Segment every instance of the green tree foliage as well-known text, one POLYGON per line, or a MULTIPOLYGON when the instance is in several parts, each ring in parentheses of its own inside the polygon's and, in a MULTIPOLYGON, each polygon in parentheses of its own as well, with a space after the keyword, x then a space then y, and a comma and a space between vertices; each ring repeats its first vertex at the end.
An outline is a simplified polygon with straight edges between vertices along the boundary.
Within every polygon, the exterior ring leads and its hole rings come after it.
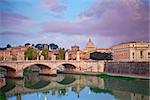
POLYGON ((43 49, 41 55, 45 56, 44 57, 44 59, 48 59, 48 51, 50 50, 46 49, 43 49))
POLYGON ((25 51, 24 55, 25 53, 25 57, 26 57, 30 60, 35 60, 37 57, 37 50, 33 48, 29 48, 25 51))
POLYGON ((112 54, 111 53, 107 53, 103 52, 105 53, 98 52, 94 52, 90 54, 90 59, 95 60, 112 60, 112 54))
POLYGON ((50 45, 49 43, 49 47, 51 50, 55 50, 58 49, 58 45, 53 43, 51 43, 50 45))
POLYGON ((10 48, 13 47, 9 44, 7 44, 6 48, 10 48))
POLYGON ((40 50, 42 50, 44 45, 42 44, 38 44, 34 46, 40 50))
POLYGON ((30 46, 31 44, 30 43, 26 43, 25 46, 30 46))
POLYGON ((62 49, 60 48, 58 52, 57 59, 62 60, 66 59, 65 58, 65 52, 64 48, 62 49))

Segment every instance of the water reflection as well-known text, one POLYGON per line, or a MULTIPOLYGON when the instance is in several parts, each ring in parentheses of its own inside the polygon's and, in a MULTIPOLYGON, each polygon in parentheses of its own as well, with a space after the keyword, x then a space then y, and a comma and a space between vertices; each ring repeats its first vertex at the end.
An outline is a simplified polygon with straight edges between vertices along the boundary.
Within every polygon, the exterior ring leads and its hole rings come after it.
POLYGON ((39 100, 65 100, 79 100, 77 99, 84 100, 96 100, 101 98, 103 100, 149 100, 149 81, 147 80, 132 80, 114 79, 108 78, 104 79, 93 76, 73 75, 64 74, 60 74, 56 77, 46 76, 41 76, 37 74, 33 73, 25 76, 25 78, 21 80, 0 78, 0 100, 2 97, 2 100, 7 98, 10 100, 34 100, 32 99, 39 100))

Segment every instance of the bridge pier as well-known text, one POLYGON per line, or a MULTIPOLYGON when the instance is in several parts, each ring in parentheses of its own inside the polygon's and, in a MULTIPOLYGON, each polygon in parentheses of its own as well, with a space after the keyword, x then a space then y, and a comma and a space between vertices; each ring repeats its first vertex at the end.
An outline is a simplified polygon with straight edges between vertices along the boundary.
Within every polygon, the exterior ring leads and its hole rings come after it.
POLYGON ((56 76, 57 75, 57 71, 56 70, 46 69, 41 69, 39 74, 44 75, 49 75, 56 76))
POLYGON ((7 73, 7 77, 16 78, 23 78, 23 71, 19 70, 15 71, 8 70, 7 73))

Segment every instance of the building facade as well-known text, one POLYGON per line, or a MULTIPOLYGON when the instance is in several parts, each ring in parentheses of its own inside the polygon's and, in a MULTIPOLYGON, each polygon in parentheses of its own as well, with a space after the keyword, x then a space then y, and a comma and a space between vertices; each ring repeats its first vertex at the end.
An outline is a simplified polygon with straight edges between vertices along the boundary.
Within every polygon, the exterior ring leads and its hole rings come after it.
POLYGON ((0 50, 0 60, 8 61, 11 60, 24 60, 25 59, 24 54, 24 53, 27 49, 29 47, 23 46, 19 46, 15 47, 8 48, 5 50, 0 50))
POLYGON ((77 45, 73 45, 75 46, 71 46, 71 49, 68 54, 69 54, 69 60, 76 60, 77 56, 77 52, 80 51, 80 47, 77 45))
POLYGON ((150 42, 125 42, 127 43, 122 43, 111 47, 110 50, 112 53, 114 62, 115 61, 150 61, 150 42))
POLYGON ((82 49, 80 53, 80 57, 82 60, 86 60, 90 59, 90 53, 97 52, 102 52, 100 53, 107 52, 108 52, 108 49, 106 48, 96 48, 94 44, 91 39, 89 39, 86 45, 86 46, 83 50, 82 49))
POLYGON ((49 49, 49 45, 47 44, 43 44, 43 48, 45 49, 49 49))
POLYGON ((94 52, 96 49, 94 44, 90 38, 86 45, 86 47, 81 51, 89 53, 91 52, 94 52))

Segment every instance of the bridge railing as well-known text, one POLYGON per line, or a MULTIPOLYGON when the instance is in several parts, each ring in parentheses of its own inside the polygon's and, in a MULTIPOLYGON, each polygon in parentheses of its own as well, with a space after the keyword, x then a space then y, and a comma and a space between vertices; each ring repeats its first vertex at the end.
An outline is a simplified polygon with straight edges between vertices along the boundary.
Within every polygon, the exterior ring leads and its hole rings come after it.
POLYGON ((80 61, 89 62, 95 62, 104 61, 102 60, 8 60, 6 61, 0 61, 0 63, 13 62, 50 62, 48 61, 53 62, 82 62, 80 61))

